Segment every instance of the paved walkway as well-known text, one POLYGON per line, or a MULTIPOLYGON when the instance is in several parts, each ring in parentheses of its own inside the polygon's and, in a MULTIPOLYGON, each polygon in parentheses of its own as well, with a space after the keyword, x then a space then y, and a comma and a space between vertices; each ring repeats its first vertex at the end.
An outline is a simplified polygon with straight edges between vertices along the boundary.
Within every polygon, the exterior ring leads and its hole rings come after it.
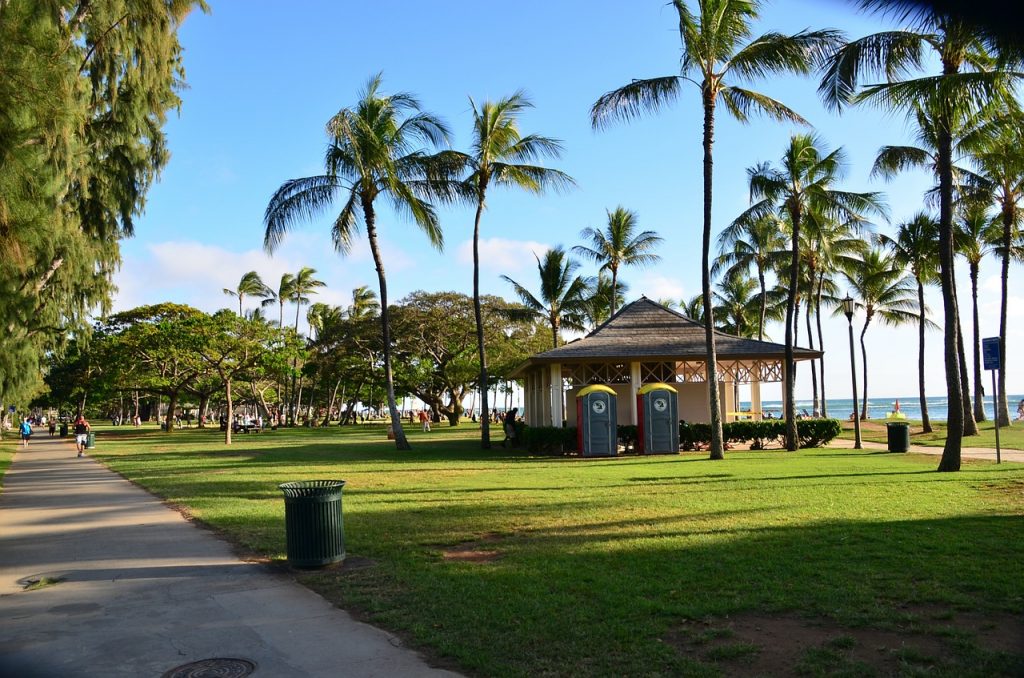
POLYGON ((88 457, 78 459, 69 440, 35 438, 25 452, 20 447, 5 477, 0 502, 0 676, 45 677, 157 678, 181 664, 212 658, 244 658, 257 664, 254 676, 268 678, 347 676, 456 676, 449 672, 432 669, 395 637, 353 619, 283 573, 237 559, 224 541, 184 520, 181 515, 88 457), (60 583, 25 591, 26 583, 47 577, 60 583))
MULTIPOLYGON (((984 448, 962 447, 961 452, 961 459, 982 459, 992 461, 996 461, 996 450, 992 448, 984 448)), ((999 454, 1002 462, 1017 462, 1024 463, 1024 451, 1002 449, 999 454)), ((942 447, 911 445, 908 452, 941 456, 943 451, 942 447)), ((847 448, 853 448, 855 441, 838 438, 829 443, 829 446, 847 448)), ((862 448, 867 449, 887 450, 887 444, 868 441, 862 441, 862 448)))

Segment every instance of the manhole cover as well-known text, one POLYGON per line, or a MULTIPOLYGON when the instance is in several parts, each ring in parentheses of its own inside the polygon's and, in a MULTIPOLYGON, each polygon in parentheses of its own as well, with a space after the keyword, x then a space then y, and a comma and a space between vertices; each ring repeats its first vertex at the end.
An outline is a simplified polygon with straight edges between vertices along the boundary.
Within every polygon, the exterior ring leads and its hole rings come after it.
POLYGON ((256 664, 248 660, 236 658, 210 658, 183 665, 165 672, 161 678, 244 678, 252 673, 256 668, 256 664))

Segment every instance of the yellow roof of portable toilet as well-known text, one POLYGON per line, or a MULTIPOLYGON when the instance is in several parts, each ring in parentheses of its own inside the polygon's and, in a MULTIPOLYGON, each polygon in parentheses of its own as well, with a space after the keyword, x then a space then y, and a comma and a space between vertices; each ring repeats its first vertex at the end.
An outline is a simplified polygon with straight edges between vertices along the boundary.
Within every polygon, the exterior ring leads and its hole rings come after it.
POLYGON ((602 384, 595 384, 582 388, 575 397, 580 398, 591 393, 598 392, 603 392, 616 395, 614 389, 602 384))
POLYGON ((638 389, 637 393, 641 395, 656 390, 667 390, 677 394, 677 389, 669 384, 663 383, 650 383, 652 384, 647 384, 638 389))

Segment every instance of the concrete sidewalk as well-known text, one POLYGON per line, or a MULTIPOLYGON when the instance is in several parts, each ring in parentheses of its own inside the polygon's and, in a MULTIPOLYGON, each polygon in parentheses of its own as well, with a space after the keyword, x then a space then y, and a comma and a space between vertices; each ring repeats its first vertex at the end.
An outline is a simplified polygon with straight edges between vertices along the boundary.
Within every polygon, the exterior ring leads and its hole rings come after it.
POLYGON ((355 620, 287 576, 268 567, 238 560, 227 544, 88 457, 78 459, 69 440, 36 438, 16 455, 6 475, 0 502, 0 676, 157 678, 183 664, 213 658, 241 658, 256 663, 255 673, 188 674, 193 675, 249 675, 269 678, 337 676, 456 676, 448 671, 434 670, 393 636, 355 620), (46 577, 58 583, 28 591, 24 585, 46 577))
MULTIPOLYGON (((996 462, 996 449, 990 448, 961 447, 961 459, 981 459, 996 462)), ((1002 462, 1009 462, 1024 463, 1024 451, 1002 449, 999 456, 1002 462)), ((943 452, 943 447, 917 445, 910 445, 908 452, 913 453, 941 456, 943 452)), ((852 449, 854 445, 854 440, 838 438, 830 442, 829 446, 852 449)), ((879 443, 863 440, 862 449, 887 450, 887 444, 879 443)))

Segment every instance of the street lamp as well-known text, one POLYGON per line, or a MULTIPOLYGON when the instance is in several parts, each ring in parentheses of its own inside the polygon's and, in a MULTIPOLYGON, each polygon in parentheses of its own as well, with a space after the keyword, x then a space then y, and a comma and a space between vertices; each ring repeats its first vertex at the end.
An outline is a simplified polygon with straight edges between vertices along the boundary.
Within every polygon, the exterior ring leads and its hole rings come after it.
POLYGON ((852 324, 852 320, 856 307, 855 301, 848 294, 841 302, 844 313, 848 320, 850 352, 851 372, 853 403, 853 413, 855 437, 855 442, 854 449, 862 449, 862 445, 860 423, 860 418, 858 412, 858 394, 856 374, 854 339, 852 324))

